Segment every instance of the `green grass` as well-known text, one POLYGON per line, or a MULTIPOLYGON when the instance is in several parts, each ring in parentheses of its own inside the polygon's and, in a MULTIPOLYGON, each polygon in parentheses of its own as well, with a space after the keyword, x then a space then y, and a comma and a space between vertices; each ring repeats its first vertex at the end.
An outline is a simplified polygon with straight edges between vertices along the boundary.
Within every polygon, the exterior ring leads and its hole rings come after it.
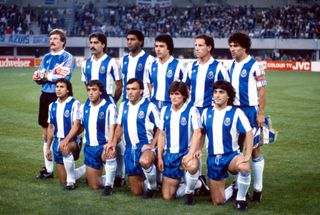
MULTIPOLYGON (((58 184, 57 177, 51 180, 39 181, 35 179, 39 169, 43 165, 41 135, 41 130, 37 124, 38 100, 41 88, 31 81, 32 69, 0 69, 0 90, 1 94, 0 111, 0 214, 140 214, 232 214, 237 212, 231 202, 219 207, 211 205, 207 197, 196 198, 196 205, 191 207, 183 206, 183 199, 167 202, 162 200, 159 193, 155 199, 146 201, 131 196, 127 187, 116 189, 112 197, 101 197, 101 191, 90 190, 85 184, 85 179, 81 178, 78 184, 79 188, 71 192, 63 192, 63 187, 58 184)), ((319 149, 320 129, 320 73, 286 73, 268 72, 267 107, 267 113, 272 116, 273 126, 279 133, 277 142, 273 145, 263 147, 263 153, 266 161, 264 183, 263 201, 259 204, 250 204, 248 214, 320 214, 319 196, 320 192, 319 149)), ((72 79, 75 97, 83 103, 86 97, 84 86, 80 79, 80 70, 76 69, 72 79)), ((83 154, 79 160, 83 161, 83 154)))

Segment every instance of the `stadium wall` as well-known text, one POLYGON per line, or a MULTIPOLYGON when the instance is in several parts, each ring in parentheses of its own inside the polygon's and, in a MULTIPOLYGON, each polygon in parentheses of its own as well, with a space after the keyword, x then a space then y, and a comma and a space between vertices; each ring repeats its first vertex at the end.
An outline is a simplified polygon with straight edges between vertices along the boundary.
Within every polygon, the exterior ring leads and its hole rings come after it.
MULTIPOLYGON (((320 62, 316 61, 317 62, 311 61, 277 61, 267 60, 265 61, 259 61, 266 71, 282 71, 291 72, 291 71, 298 72, 296 71, 303 72, 320 72, 320 62)), ((7 57, 9 58, 0 58, 0 68, 11 67, 15 67, 19 68, 26 67, 38 67, 41 62, 41 58, 13 58, 7 57)), ((76 63, 79 68, 85 59, 85 57, 76 57, 76 63)), ((218 60, 227 68, 232 61, 233 60, 218 60)), ((180 59, 186 64, 188 64, 195 59, 180 59)), ((116 62, 119 63, 119 57, 116 62)))

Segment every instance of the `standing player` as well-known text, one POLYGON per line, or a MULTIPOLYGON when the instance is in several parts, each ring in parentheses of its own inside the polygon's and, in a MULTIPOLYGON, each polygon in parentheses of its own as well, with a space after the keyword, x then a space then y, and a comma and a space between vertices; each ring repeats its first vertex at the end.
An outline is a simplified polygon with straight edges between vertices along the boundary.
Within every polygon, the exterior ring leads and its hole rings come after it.
POLYGON ((142 32, 138 30, 130 30, 127 34, 127 45, 129 52, 129 54, 123 57, 120 62, 120 69, 122 74, 124 86, 123 89, 123 100, 127 99, 126 90, 126 84, 131 78, 135 78, 141 80, 144 85, 144 91, 143 98, 149 98, 150 94, 148 88, 147 82, 148 74, 148 69, 154 60, 152 56, 149 55, 142 49, 144 45, 144 36, 142 32))
MULTIPOLYGON (((154 60, 152 56, 149 55, 142 49, 144 45, 144 36, 142 32, 138 30, 130 30, 127 34, 127 46, 130 54, 125 55, 120 61, 120 72, 121 72, 124 85, 123 87, 122 98, 124 102, 127 98, 126 91, 126 84, 131 78, 135 78, 141 80, 144 85, 144 91, 143 98, 149 98, 150 94, 147 86, 147 82, 148 74, 147 70, 150 66, 154 60)), ((116 180, 115 183, 118 187, 124 183, 124 169, 123 165, 119 165, 118 167, 116 180)), ((123 160, 124 147, 122 142, 117 145, 117 149, 118 165, 121 159, 123 160)))
POLYGON ((57 99, 55 89, 56 88, 55 84, 58 78, 63 78, 70 79, 73 71, 75 67, 75 61, 72 55, 64 50, 66 43, 66 33, 61 29, 53 29, 49 35, 50 48, 51 52, 43 56, 42 61, 38 69, 34 74, 32 78, 37 84, 42 85, 42 92, 40 98, 39 107, 39 111, 38 124, 42 127, 43 147, 43 151, 45 163, 45 167, 40 170, 40 174, 35 178, 40 179, 53 178, 53 162, 48 160, 46 157, 47 142, 48 116, 48 110, 49 104, 53 102, 57 99))
POLYGON ((80 122, 79 115, 80 102, 74 99, 71 82, 65 78, 56 80, 56 94, 58 98, 55 102, 51 103, 49 107, 49 114, 48 122, 49 124, 47 141, 48 143, 46 156, 48 160, 52 160, 51 146, 52 148, 53 154, 59 176, 60 183, 65 185, 65 190, 72 190, 76 188, 75 183, 78 178, 85 174, 85 167, 84 165, 77 169, 75 169, 75 160, 79 159, 79 155, 81 148, 81 141, 76 137, 69 142, 64 142, 64 144, 60 144, 63 139, 67 136, 73 126, 79 126, 80 122))
MULTIPOLYGON (((113 186, 117 164, 115 157, 105 152, 110 139, 110 142, 113 138, 116 121, 116 108, 114 104, 108 100, 104 99, 102 96, 105 91, 102 84, 99 80, 92 80, 87 85, 87 89, 88 99, 85 104, 80 107, 80 116, 84 130, 84 145, 85 143, 84 152, 84 163, 86 166, 86 171, 89 187, 93 189, 99 189, 101 185, 105 187, 101 195, 111 195, 113 190, 113 186), (103 165, 104 166, 106 175, 104 182, 101 182, 103 178, 101 178, 103 165)), ((74 126, 68 136, 63 140, 67 142, 74 137, 81 128, 74 126)))
POLYGON ((234 173, 240 173, 238 177, 238 184, 239 188, 236 199, 236 206, 238 210, 247 210, 248 206, 246 197, 250 184, 250 168, 249 161, 252 153, 253 137, 252 129, 247 118, 241 109, 232 106, 235 95, 235 91, 229 82, 223 81, 217 81, 214 86, 214 92, 213 90, 215 104, 213 108, 205 109, 202 116, 203 125, 206 136, 206 143, 208 151, 207 165, 208 169, 208 176, 210 179, 210 190, 212 202, 215 205, 223 204, 225 200, 225 180, 228 176, 227 171, 234 173), (246 152, 245 156, 241 155, 239 150, 238 139, 239 133, 244 133, 247 139, 246 144, 246 152))
POLYGON ((107 39, 104 33, 96 32, 89 35, 89 39, 90 49, 92 53, 92 57, 83 62, 82 67, 82 81, 88 84, 92 80, 99 80, 103 84, 105 91, 106 95, 103 96, 109 96, 114 99, 115 103, 119 100, 122 90, 122 84, 121 75, 114 59, 106 54, 107 50, 107 39), (116 89, 114 89, 114 85, 116 85, 116 89), (114 97, 112 96, 114 92, 114 97))
POLYGON ((151 101, 157 106, 160 111, 163 106, 170 104, 170 97, 168 93, 169 87, 173 81, 182 80, 184 76, 185 70, 183 63, 172 56, 172 54, 174 47, 173 41, 170 35, 163 34, 156 37, 155 42, 155 52, 157 56, 157 60, 152 63, 149 71, 148 80, 148 84, 149 90, 151 94, 151 101))
MULTIPOLYGON (((229 73, 232 86, 235 88, 236 94, 234 105, 241 108, 248 118, 252 128, 258 128, 263 127, 265 118, 266 92, 266 84, 265 73, 262 66, 252 57, 248 54, 251 46, 251 41, 248 35, 240 32, 236 32, 230 36, 228 41, 231 54, 234 60, 229 69, 229 73)), ((252 162, 254 177, 254 184, 253 186, 254 190, 252 200, 257 202, 261 201, 263 182, 264 160, 263 156, 261 154, 259 146, 255 144, 252 155, 252 162)), ((245 137, 241 136, 239 139, 239 144, 242 149, 245 137)))
MULTIPOLYGON (((83 62, 82 67, 82 80, 86 84, 93 80, 98 80, 103 84, 105 91, 103 97, 115 103, 118 101, 121 96, 122 90, 122 85, 121 74, 118 68, 114 59, 106 54, 107 50, 107 39, 104 33, 96 32, 89 35, 89 39, 90 49, 92 53, 92 57, 83 62), (116 89, 114 89, 114 85, 116 85, 116 89), (112 96, 114 92, 114 97, 112 96)), ((123 147, 120 143, 117 147, 117 163, 118 171, 117 175, 119 175, 116 179, 115 186, 121 186, 123 182, 124 174, 123 165, 124 167, 123 154, 123 147)))
POLYGON ((200 115, 204 108, 212 107, 213 99, 212 94, 213 84, 218 80, 225 80, 229 81, 229 77, 227 72, 221 63, 215 59, 211 55, 214 48, 214 41, 212 37, 205 35, 198 35, 195 40, 195 53, 197 60, 188 66, 186 75, 185 82, 190 88, 191 99, 190 100, 191 104, 198 108, 200 115))
POLYGON ((125 168, 132 194, 136 196, 143 194, 142 198, 152 198, 157 187, 156 167, 154 163, 155 159, 155 149, 157 141, 157 136, 159 132, 158 128, 159 122, 159 114, 155 105, 142 97, 144 88, 143 83, 141 80, 133 78, 126 83, 126 91, 128 99, 127 101, 122 102, 119 108, 119 115, 114 138, 111 145, 108 144, 107 149, 110 153, 114 152, 116 146, 123 133, 123 139, 125 143, 125 152, 124 156, 125 160, 125 168), (146 178, 146 188, 144 194, 143 193, 144 187, 144 178, 146 178))
POLYGON ((172 104, 162 108, 161 113, 161 120, 160 127, 161 131, 158 140, 158 167, 159 171, 163 172, 162 191, 164 200, 174 199, 181 180, 185 176, 186 185, 185 194, 185 204, 192 205, 194 201, 194 192, 199 176, 199 159, 200 139, 202 138, 200 116, 198 110, 190 104, 186 103, 188 96, 188 90, 184 82, 173 81, 169 89, 170 98, 172 104))

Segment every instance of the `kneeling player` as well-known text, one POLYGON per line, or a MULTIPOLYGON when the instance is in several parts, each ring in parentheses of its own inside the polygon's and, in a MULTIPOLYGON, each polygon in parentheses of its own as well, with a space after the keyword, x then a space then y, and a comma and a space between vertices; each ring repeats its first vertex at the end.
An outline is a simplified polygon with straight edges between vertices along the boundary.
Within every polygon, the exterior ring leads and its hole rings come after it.
MULTIPOLYGON (((116 120, 116 108, 114 104, 101 97, 104 91, 103 85, 101 84, 99 80, 92 80, 86 85, 88 97, 89 98, 84 105, 81 106, 80 111, 80 116, 84 130, 84 144, 85 142, 84 152, 87 178, 89 187, 93 189, 99 189, 101 185, 105 187, 101 195, 111 195, 113 190, 113 186, 117 164, 115 158, 106 154, 105 151, 106 146, 113 137, 116 120), (101 178, 103 165, 105 168, 106 176, 101 178)), ((73 127, 72 134, 67 138, 72 138, 72 135, 75 135, 78 129, 73 127)))
POLYGON ((128 100, 121 103, 119 110, 119 115, 114 139, 111 145, 107 146, 110 152, 114 153, 116 145, 119 141, 123 133, 123 138, 125 145, 125 152, 124 156, 125 162, 125 170, 128 177, 129 184, 132 194, 136 196, 143 195, 143 198, 152 198, 157 187, 156 166, 154 165, 155 157, 155 149, 157 141, 157 137, 159 132, 158 128, 159 120, 159 114, 155 105, 142 97, 144 88, 142 81, 138 79, 132 78, 126 84, 126 92, 128 100), (144 185, 145 177, 147 186, 144 193, 144 185))
POLYGON ((49 116, 48 121, 49 125, 48 130, 48 145, 47 149, 46 156, 48 160, 52 160, 51 145, 52 148, 54 159, 57 164, 57 169, 59 176, 59 180, 61 184, 66 184, 65 189, 67 190, 71 190, 75 189, 75 183, 76 179, 80 178, 85 172, 85 165, 75 170, 75 162, 79 157, 81 146, 81 139, 76 137, 68 142, 62 140, 67 136, 70 131, 72 126, 80 124, 79 115, 80 102, 76 100, 72 97, 73 95, 72 86, 69 80, 65 79, 58 79, 56 83, 56 95, 58 99, 54 102, 50 104, 49 109, 49 116))
POLYGON ((173 81, 169 89, 171 104, 165 107, 161 110, 160 120, 160 127, 161 131, 158 140, 158 169, 163 172, 162 191, 164 200, 174 199, 181 180, 185 176, 186 185, 185 192, 185 204, 192 205, 194 200, 194 192, 199 176, 199 158, 198 154, 200 146, 201 134, 201 125, 199 112, 196 108, 186 102, 188 98, 188 91, 186 85, 182 82, 173 81))
POLYGON ((249 162, 252 152, 253 138, 252 129, 247 118, 241 109, 232 106, 235 95, 235 91, 229 82, 223 81, 217 81, 214 85, 213 91, 214 97, 214 108, 205 109, 202 116, 203 125, 206 135, 208 154, 207 162, 208 172, 208 176, 210 179, 210 188, 212 203, 215 205, 223 204, 225 200, 225 180, 228 176, 227 171, 234 173, 240 173, 238 177, 238 191, 236 199, 236 206, 238 210, 247 210, 248 206, 246 199, 246 194, 249 188, 251 179, 249 162), (246 133, 246 156, 240 155, 238 141, 239 133, 246 133))

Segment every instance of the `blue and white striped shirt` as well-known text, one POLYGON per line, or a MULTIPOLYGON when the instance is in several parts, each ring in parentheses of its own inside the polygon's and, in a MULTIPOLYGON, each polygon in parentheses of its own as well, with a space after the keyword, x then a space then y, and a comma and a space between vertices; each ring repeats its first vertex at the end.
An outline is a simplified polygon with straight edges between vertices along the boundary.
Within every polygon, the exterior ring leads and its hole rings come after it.
POLYGON ((51 103, 49 106, 48 123, 53 125, 54 127, 54 137, 59 138, 65 138, 68 134, 70 131, 72 127, 72 123, 76 120, 80 120, 80 115, 79 111, 81 103, 72 97, 70 95, 66 100, 61 103, 57 100, 57 101, 51 103))
POLYGON ((149 144, 152 142, 154 134, 154 128, 159 126, 159 114, 157 109, 155 105, 146 99, 142 98, 137 104, 133 105, 128 101, 125 101, 120 104, 119 111, 119 115, 117 123, 122 126, 123 134, 123 139, 125 143, 127 148, 135 148, 137 144, 149 144))
POLYGON ((103 85, 105 89, 107 95, 109 95, 113 96, 114 91, 115 81, 121 80, 121 75, 115 60, 106 54, 104 54, 99 60, 95 61, 92 57, 83 62, 82 65, 81 69, 82 73, 82 81, 86 83, 88 83, 92 80, 99 80, 103 85))
POLYGON ((227 153, 233 152, 239 149, 238 140, 239 133, 245 133, 252 130, 249 122, 247 118, 241 109, 232 106, 228 106, 222 110, 220 110, 213 108, 209 108, 205 109, 202 115, 202 122, 206 136, 205 137, 208 151, 208 155, 226 154, 227 153))
POLYGON ((165 147, 165 151, 172 153, 181 153, 187 151, 191 145, 191 141, 194 130, 199 129, 197 128, 202 128, 201 124, 200 115, 197 109, 189 103, 189 104, 185 103, 178 111, 174 111, 171 105, 166 106, 161 110, 160 119, 161 119, 160 124, 160 130, 165 131, 165 138, 166 142, 165 147))
POLYGON ((190 86, 191 94, 190 103, 197 107, 207 107, 212 106, 213 102, 213 83, 219 80, 224 80, 229 81, 229 76, 226 70, 222 64, 218 61, 210 57, 209 61, 202 65, 197 60, 188 66, 186 76, 184 80, 187 86, 190 86))
POLYGON ((116 125, 117 115, 116 108, 114 104, 103 99, 97 106, 92 106, 89 100, 85 101, 87 102, 81 106, 80 112, 83 128, 84 126, 84 143, 92 146, 105 145, 109 140, 109 131, 110 125, 116 125))
POLYGON ((160 101, 166 102, 170 102, 170 97, 168 92, 169 88, 173 81, 177 81, 182 80, 185 75, 185 69, 184 64, 180 61, 176 59, 171 56, 167 61, 163 64, 158 60, 152 63, 150 70, 149 68, 149 73, 147 82, 151 84, 153 87, 151 98, 160 101))
POLYGON ((264 86, 267 84, 265 77, 265 73, 263 67, 254 59, 249 55, 247 58, 240 62, 233 61, 228 71, 230 76, 231 83, 234 88, 236 92, 236 96, 234 101, 234 105, 239 106, 258 106, 259 103, 258 92, 257 88, 264 86))

